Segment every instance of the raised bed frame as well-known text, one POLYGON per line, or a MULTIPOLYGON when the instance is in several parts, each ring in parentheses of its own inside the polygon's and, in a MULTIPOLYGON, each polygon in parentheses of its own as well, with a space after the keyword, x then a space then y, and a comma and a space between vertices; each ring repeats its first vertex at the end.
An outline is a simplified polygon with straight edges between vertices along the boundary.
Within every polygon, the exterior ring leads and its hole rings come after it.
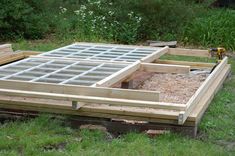
MULTIPOLYGON (((213 97, 220 87, 230 71, 230 66, 228 63, 228 59, 226 56, 207 78, 190 99, 186 105, 182 104, 159 102, 159 93, 160 92, 110 88, 116 83, 126 81, 135 71, 144 71, 170 73, 189 73, 191 68, 211 68, 216 64, 209 63, 162 60, 158 59, 165 54, 204 57, 209 57, 209 54, 207 50, 200 50, 173 48, 164 47, 141 59, 132 63, 127 61, 128 66, 101 80, 90 86, 64 85, 16 81, 10 80, 0 80, 0 108, 46 112, 58 113, 83 116, 106 118, 111 118, 133 120, 144 121, 164 124, 189 126, 196 127, 213 97), (145 108, 151 108, 147 112, 145 108)), ((19 55, 21 59, 34 53, 19 52, 19 53, 6 56, 2 54, 0 57, 0 64, 4 64, 12 61, 11 58, 19 55)), ((31 58, 36 58, 53 59, 53 57, 47 57, 38 55, 40 56, 31 56, 31 58)), ((64 60, 74 60, 80 61, 82 60, 71 58, 64 58, 64 60)), ((123 64, 123 62, 113 61, 111 62, 115 64, 123 64)), ((121 47, 140 47, 138 46, 131 46, 117 45, 121 47)), ((100 44, 103 46, 112 46, 109 44, 100 44)), ((93 62, 101 62, 98 60, 89 60, 93 62)), ((93 45, 89 43, 81 43, 84 44, 93 45)))

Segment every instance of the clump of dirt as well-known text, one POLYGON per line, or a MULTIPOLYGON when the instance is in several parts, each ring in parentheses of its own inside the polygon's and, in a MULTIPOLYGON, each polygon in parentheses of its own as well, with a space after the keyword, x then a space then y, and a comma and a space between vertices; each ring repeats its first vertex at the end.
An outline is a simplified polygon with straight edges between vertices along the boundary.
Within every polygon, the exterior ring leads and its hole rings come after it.
POLYGON ((67 144, 66 142, 60 142, 62 143, 53 144, 49 144, 44 146, 43 148, 45 151, 58 150, 64 150, 64 149, 67 144))
POLYGON ((152 77, 145 81, 143 83, 136 87, 136 89, 144 90, 159 91, 160 93, 160 101, 163 102, 180 103, 185 104, 192 96, 200 86, 206 78, 208 74, 204 72, 200 73, 196 73, 196 74, 189 73, 191 74, 171 74, 155 73, 152 77))

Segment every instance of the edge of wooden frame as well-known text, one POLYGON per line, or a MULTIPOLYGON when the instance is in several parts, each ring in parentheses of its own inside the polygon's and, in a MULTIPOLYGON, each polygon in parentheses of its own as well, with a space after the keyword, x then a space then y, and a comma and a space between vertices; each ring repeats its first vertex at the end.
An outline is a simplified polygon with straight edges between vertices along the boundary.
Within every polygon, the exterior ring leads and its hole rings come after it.
POLYGON ((154 101, 158 101, 159 97, 159 92, 154 91, 138 90, 125 89, 115 88, 94 87, 87 86, 71 85, 62 85, 46 83, 39 82, 35 83, 31 82, 26 82, 14 80, 1 80, 0 83, 0 88, 5 89, 31 91, 39 92, 52 93, 64 94, 79 95, 89 96, 106 97, 113 98, 128 99, 137 100, 154 101))
POLYGON ((22 51, 18 52, 12 52, 4 54, 3 52, 4 55, 0 55, 0 65, 6 64, 12 62, 20 60, 31 56, 31 55, 35 55, 39 54, 39 52, 29 51, 22 51))
POLYGON ((198 124, 200 121, 202 117, 209 105, 215 95, 222 86, 224 81, 227 77, 231 70, 231 65, 229 64, 227 64, 225 68, 216 79, 213 84, 214 85, 211 85, 207 92, 200 100, 198 105, 197 106, 192 112, 189 117, 190 119, 193 118, 194 118, 196 122, 195 124, 198 124))
POLYGON ((154 72, 167 73, 171 73, 188 74, 190 71, 190 66, 177 65, 163 64, 146 63, 141 63, 141 69, 139 70, 143 71, 154 72))
POLYGON ((166 53, 172 55, 177 55, 190 56, 205 57, 209 57, 211 56, 209 52, 208 51, 208 50, 191 49, 178 48, 169 48, 169 51, 166 53))
POLYGON ((207 78, 203 83, 198 89, 195 93, 189 100, 186 105, 186 110, 179 113, 178 123, 181 125, 185 122, 189 115, 198 103, 202 97, 206 92, 210 86, 211 85, 214 83, 215 79, 219 76, 220 72, 224 70, 225 66, 226 66, 228 61, 228 57, 225 57, 220 63, 214 70, 207 78))
POLYGON ((140 60, 142 62, 149 63, 153 62, 157 59, 160 58, 160 57, 168 52, 169 52, 169 47, 167 46, 165 47, 160 49, 149 55, 148 55, 140 60))
POLYGON ((190 66, 192 68, 212 68, 216 65, 215 63, 211 63, 197 62, 182 61, 168 60, 163 60, 159 59, 157 60, 153 63, 165 64, 180 65, 190 66))
POLYGON ((93 46, 91 45, 95 46, 93 45, 108 46, 117 46, 129 48, 144 48, 151 49, 155 50, 153 49, 158 50, 163 48, 161 47, 153 47, 141 45, 126 45, 122 44, 108 43, 97 43, 83 42, 76 42, 72 44, 79 44, 88 45, 93 46))
POLYGON ((94 96, 74 95, 68 94, 48 93, 43 92, 27 91, 20 90, 4 89, 0 89, 0 91, 1 95, 14 96, 26 97, 35 98, 52 99, 57 100, 72 101, 71 106, 72 108, 72 103, 77 102, 88 103, 107 104, 115 106, 126 106, 135 107, 154 108, 162 109, 179 110, 185 110, 185 105, 179 104, 168 103, 149 101, 138 100, 134 100, 115 98, 100 97, 94 96))
POLYGON ((136 63, 131 64, 128 66, 109 76, 94 84, 93 86, 102 87, 107 87, 111 86, 120 81, 124 79, 135 72, 136 71, 141 67, 141 62, 139 61, 134 62, 136 63))
POLYGON ((11 52, 13 52, 12 47, 12 45, 10 44, 4 44, 0 45, 0 53, 11 52))

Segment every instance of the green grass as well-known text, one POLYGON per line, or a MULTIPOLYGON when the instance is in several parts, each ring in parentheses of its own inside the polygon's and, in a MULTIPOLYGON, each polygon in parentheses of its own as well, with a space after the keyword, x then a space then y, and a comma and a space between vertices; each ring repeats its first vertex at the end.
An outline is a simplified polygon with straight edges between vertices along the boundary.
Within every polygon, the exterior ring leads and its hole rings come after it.
MULTIPOLYGON (((199 126, 199 134, 197 138, 190 138, 171 133, 162 135, 152 139, 141 133, 131 133, 121 136, 118 138, 111 138, 107 133, 96 130, 92 131, 73 129, 68 126, 63 124, 63 120, 55 119, 51 118, 51 115, 43 114, 37 118, 33 119, 6 122, 0 125, 0 155, 54 155, 93 155, 115 155, 119 156, 126 155, 130 156, 143 155, 156 156, 160 155, 166 156, 171 155, 200 156, 204 155, 208 156, 221 155, 235 155, 235 75, 232 75, 225 83, 223 88, 218 93, 215 97, 203 118, 201 123, 199 126)), ((21 48, 37 50, 49 50, 60 46, 65 43, 55 43, 51 44, 51 42, 43 43, 25 42, 13 44, 15 48, 21 48)), ((189 57, 175 57, 165 56, 164 59, 170 59, 198 61, 214 61, 212 60, 197 59, 195 60, 189 57)), ((232 71, 235 72, 235 60, 230 57, 230 62, 232 65, 232 71)))
POLYGON ((189 152, 192 155, 228 155, 229 153, 223 147, 214 144, 208 141, 201 141, 184 137, 174 134, 167 134, 151 139, 144 134, 130 133, 115 139, 110 140, 108 136, 104 132, 83 130, 81 131, 64 126, 61 126, 61 121, 53 119, 49 119, 49 116, 45 115, 41 115, 40 117, 25 122, 23 121, 19 121, 7 123, 1 126, 0 137, 0 155, 56 155, 110 155, 110 154, 119 156, 122 155, 178 155, 188 155, 189 152))

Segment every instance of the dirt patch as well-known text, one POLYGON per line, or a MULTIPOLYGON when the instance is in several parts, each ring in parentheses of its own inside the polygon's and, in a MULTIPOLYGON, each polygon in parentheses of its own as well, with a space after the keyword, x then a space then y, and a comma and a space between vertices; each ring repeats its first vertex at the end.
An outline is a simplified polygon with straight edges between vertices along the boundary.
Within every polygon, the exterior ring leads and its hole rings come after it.
POLYGON ((53 144, 49 144, 44 146, 43 148, 45 151, 58 150, 64 150, 64 149, 67 144, 66 142, 60 142, 62 143, 53 144))

